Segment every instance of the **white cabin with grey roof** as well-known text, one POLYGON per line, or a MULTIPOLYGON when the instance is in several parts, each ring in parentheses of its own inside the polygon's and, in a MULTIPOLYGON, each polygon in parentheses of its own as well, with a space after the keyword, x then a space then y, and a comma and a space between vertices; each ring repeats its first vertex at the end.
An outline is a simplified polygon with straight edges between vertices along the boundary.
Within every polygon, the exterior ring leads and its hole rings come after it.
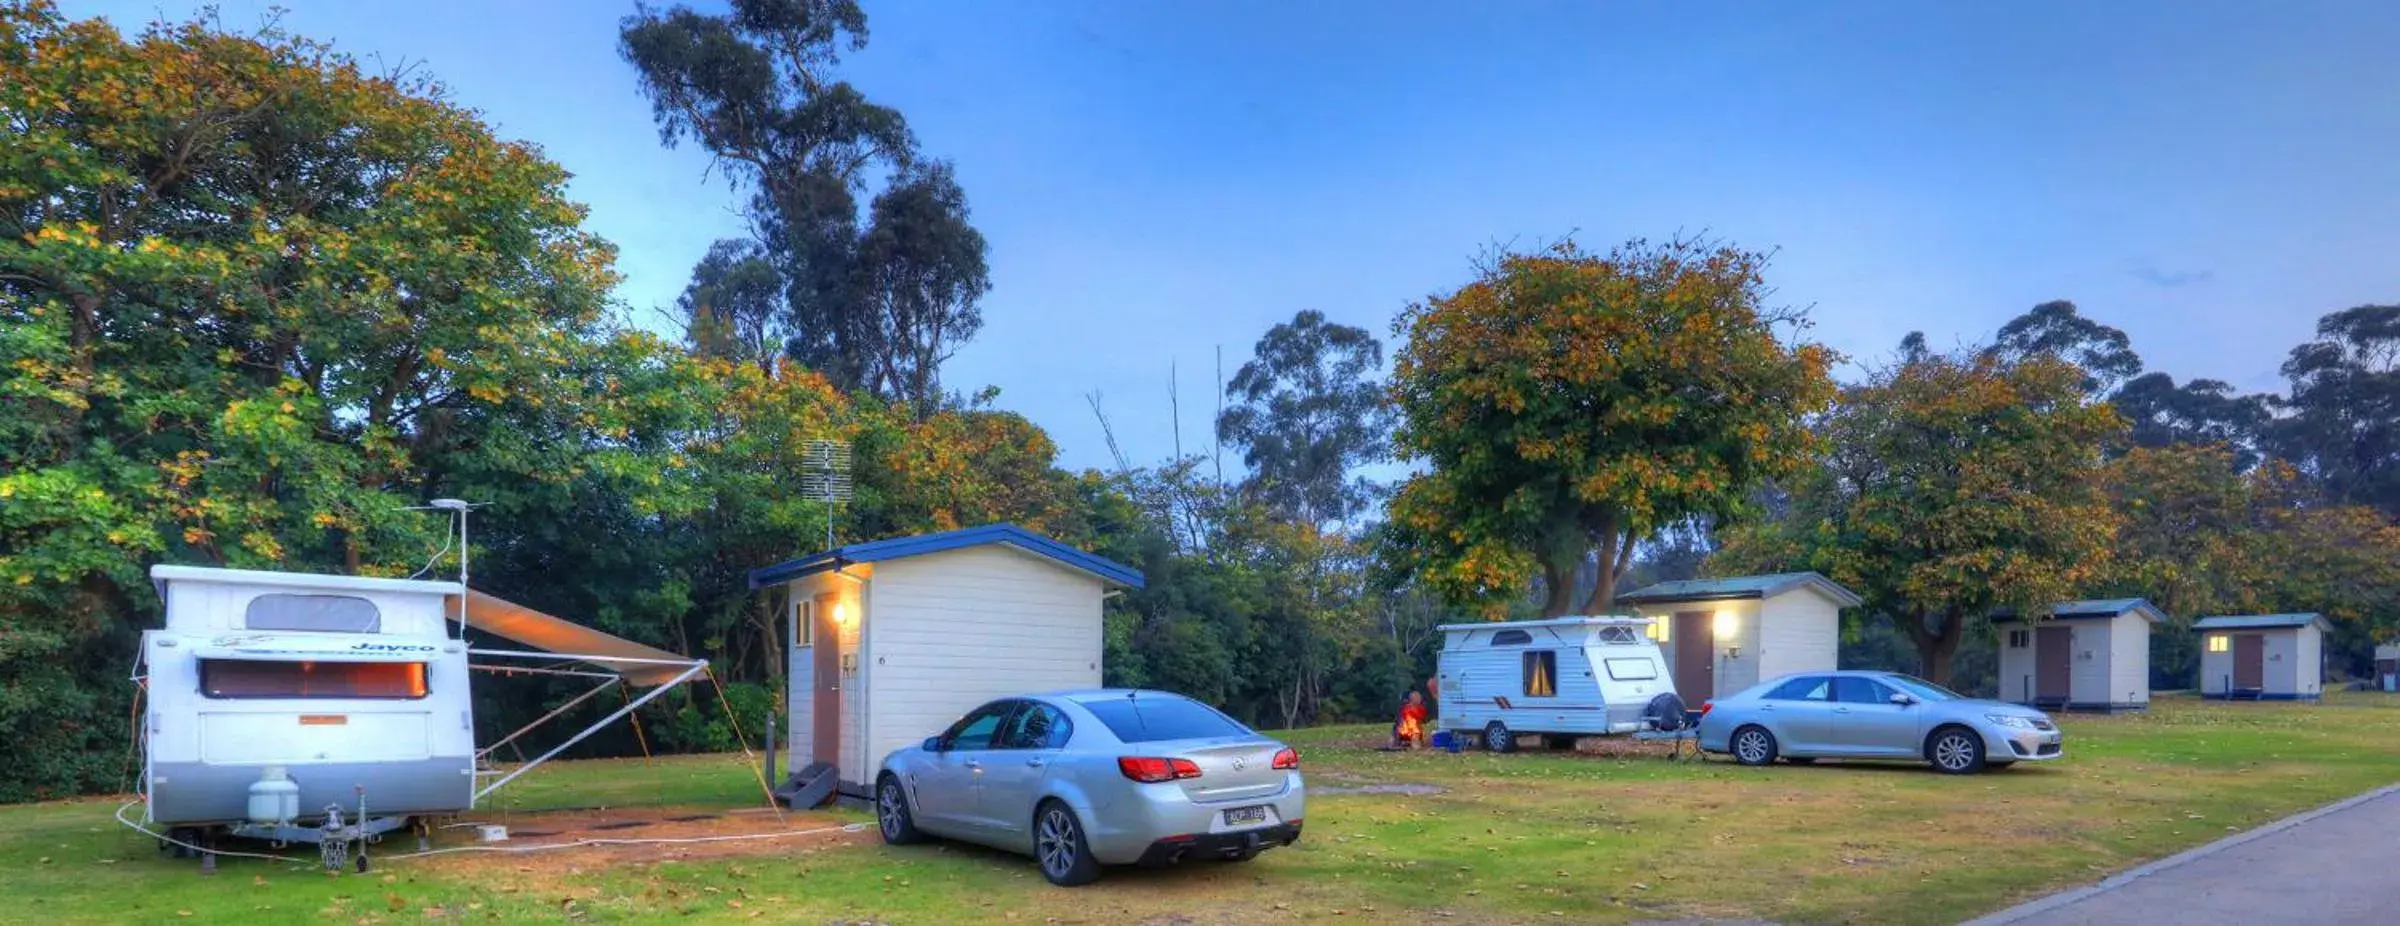
POLYGON ((1837 669, 1841 609, 1861 605, 1860 596, 1814 572, 1789 573, 1663 582, 1618 595, 1616 601, 1649 620, 1647 631, 1665 655, 1682 699, 1695 707, 1711 698, 1736 693, 1761 681, 1799 672, 1831 671, 1837 669))
POLYGON ((1998 699, 2049 710, 2116 712, 2146 709, 2150 702, 2151 628, 2166 616, 2144 598, 2068 601, 2051 606, 2047 618, 2030 621, 2011 613, 1992 618, 1998 638, 1998 699))
POLYGON ((2200 690, 2203 698, 2238 700, 2319 700, 2323 692, 2323 636, 2332 630, 2328 621, 2317 613, 2209 616, 2194 623, 2202 643, 2200 690))

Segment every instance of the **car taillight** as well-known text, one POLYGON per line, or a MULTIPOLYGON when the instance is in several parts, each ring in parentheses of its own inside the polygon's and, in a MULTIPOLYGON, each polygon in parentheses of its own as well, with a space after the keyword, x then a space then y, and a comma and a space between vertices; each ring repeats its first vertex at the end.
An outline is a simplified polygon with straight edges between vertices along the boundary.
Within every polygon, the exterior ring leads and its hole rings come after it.
POLYGON ((1275 754, 1272 761, 1272 769, 1297 769, 1299 765, 1299 756, 1295 749, 1287 747, 1275 754))
POLYGON ((1187 759, 1150 757, 1121 757, 1118 761, 1119 770, 1126 778, 1143 783, 1158 783, 1180 779, 1201 777, 1201 771, 1195 763, 1187 759))
POLYGON ((1713 700, 1708 701, 1704 701, 1697 712, 1701 717, 1705 717, 1713 708, 1713 700))

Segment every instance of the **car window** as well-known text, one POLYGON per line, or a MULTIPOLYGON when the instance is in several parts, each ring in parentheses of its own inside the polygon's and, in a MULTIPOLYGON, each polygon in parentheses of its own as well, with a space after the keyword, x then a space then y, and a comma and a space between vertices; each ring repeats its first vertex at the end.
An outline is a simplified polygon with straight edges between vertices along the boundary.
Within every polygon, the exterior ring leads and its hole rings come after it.
POLYGON ((1145 696, 1112 696, 1079 702, 1124 743, 1135 743, 1184 739, 1233 737, 1252 735, 1250 730, 1206 705, 1183 697, 1156 694, 1145 696))
POLYGON ((1895 685, 1925 701, 1934 702, 1954 700, 1962 700, 1964 696, 1941 686, 1912 676, 1900 675, 1888 676, 1895 685))
POLYGON ((1027 702, 1026 706, 1013 715, 998 740, 1000 749, 1062 749, 1071 734, 1072 723, 1054 707, 1038 702, 1027 702))
POLYGON ((992 702, 975 709, 950 727, 942 737, 948 749, 955 750, 981 750, 991 748, 998 731, 1018 702, 1010 700, 992 702))
POLYGON ((1840 676, 1833 679, 1834 701, 1850 704, 1888 704, 1894 692, 1888 686, 1869 678, 1849 676, 1840 676))
POLYGON ((1767 700, 1777 700, 1796 701, 1800 700, 1819 701, 1829 700, 1830 685, 1828 677, 1816 676, 1808 676, 1790 680, 1769 691, 1763 698, 1767 700))

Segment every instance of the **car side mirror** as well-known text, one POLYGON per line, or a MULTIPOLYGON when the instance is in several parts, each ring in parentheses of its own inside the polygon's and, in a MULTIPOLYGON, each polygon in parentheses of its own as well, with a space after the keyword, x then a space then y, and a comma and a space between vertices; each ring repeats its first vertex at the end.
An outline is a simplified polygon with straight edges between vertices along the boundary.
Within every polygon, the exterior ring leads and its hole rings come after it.
POLYGON ((926 738, 922 744, 922 750, 931 753, 939 753, 945 751, 946 747, 939 735, 926 738))
POLYGON ((1889 699, 1891 703, 1905 707, 1910 706, 1918 702, 1918 698, 1906 693, 1894 693, 1889 699))

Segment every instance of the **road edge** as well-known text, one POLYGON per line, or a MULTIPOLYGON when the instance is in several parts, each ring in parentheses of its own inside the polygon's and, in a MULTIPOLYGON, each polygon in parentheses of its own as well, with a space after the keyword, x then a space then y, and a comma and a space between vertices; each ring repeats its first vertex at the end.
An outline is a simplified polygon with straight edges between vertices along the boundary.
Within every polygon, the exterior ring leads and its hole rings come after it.
POLYGON ((2174 868, 2249 842, 2277 834, 2317 819, 2400 792, 2400 784, 2392 784, 2277 820, 2116 874, 2096 883, 2051 894, 1964 922, 1960 926, 2003 926, 2024 920, 2124 886, 2143 877, 2174 868))

